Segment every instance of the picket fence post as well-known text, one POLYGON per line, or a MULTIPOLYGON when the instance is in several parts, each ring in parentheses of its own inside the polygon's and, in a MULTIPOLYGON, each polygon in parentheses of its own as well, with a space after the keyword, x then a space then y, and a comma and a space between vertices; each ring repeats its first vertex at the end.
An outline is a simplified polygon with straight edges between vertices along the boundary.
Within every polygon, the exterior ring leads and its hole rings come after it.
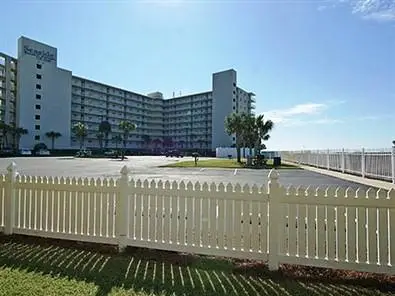
POLYGON ((268 261, 269 270, 278 270, 279 266, 278 256, 281 237, 282 233, 279 232, 281 220, 280 205, 279 199, 281 194, 280 186, 278 180, 279 176, 276 170, 272 169, 269 173, 268 178, 269 178, 268 185, 269 211, 269 263, 268 261))
POLYGON ((362 178, 365 178, 365 170, 366 172, 365 165, 365 150, 366 149, 362 148, 361 153, 361 174, 362 178))
POLYGON ((15 225, 15 190, 14 188, 16 176, 17 175, 16 166, 15 162, 12 162, 7 168, 6 181, 5 192, 4 199, 5 197, 4 206, 4 210, 5 220, 4 218, 5 225, 4 232, 6 235, 10 235, 13 233, 13 229, 15 225))
POLYGON ((119 192, 118 198, 116 202, 116 223, 115 225, 116 235, 118 242, 118 249, 121 253, 124 251, 127 245, 126 243, 128 228, 128 196, 129 170, 126 165, 122 167, 120 172, 121 176, 118 180, 117 184, 119 192))
POLYGON ((392 183, 395 184, 395 145, 393 148, 392 146, 391 155, 391 163, 392 179, 392 183))

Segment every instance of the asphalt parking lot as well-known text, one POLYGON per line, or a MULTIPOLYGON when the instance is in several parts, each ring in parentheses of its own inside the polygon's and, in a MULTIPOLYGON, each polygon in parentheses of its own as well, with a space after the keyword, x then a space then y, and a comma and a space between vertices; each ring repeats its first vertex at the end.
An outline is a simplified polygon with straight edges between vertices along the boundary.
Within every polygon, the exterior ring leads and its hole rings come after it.
MULTIPOLYGON (((160 168, 159 166, 178 161, 186 160, 189 158, 178 159, 168 158, 161 156, 132 156, 124 161, 109 159, 95 159, 64 157, 48 157, 38 158, 34 157, 14 158, 0 158, 0 172, 5 173, 8 165, 13 161, 17 164, 17 171, 21 174, 29 175, 48 176, 95 177, 111 177, 116 178, 120 176, 120 170, 126 164, 130 170, 130 176, 135 179, 163 181, 170 180, 200 182, 214 182, 235 183, 257 185, 267 184, 268 178, 269 170, 233 169, 175 168, 160 168)), ((337 186, 367 189, 367 187, 362 185, 308 171, 291 169, 279 169, 280 179, 280 183, 286 186, 291 185, 297 186, 301 185, 306 186, 337 186)))

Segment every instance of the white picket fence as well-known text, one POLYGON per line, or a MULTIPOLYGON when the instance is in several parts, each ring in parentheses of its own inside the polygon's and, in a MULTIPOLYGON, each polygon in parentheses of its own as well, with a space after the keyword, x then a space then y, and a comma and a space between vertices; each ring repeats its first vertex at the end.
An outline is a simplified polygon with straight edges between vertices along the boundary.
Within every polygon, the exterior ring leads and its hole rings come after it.
POLYGON ((322 188, 284 187, 280 185, 277 171, 271 170, 267 187, 198 183, 129 180, 127 166, 122 168, 120 179, 94 179, 23 176, 17 175, 15 163, 8 167, 8 174, 0 176, 0 231, 34 236, 113 244, 119 246, 121 250, 127 246, 135 246, 192 253, 261 260, 268 260, 270 270, 276 270, 281 263, 293 263, 305 265, 395 274, 395 191, 373 190, 368 191, 339 188, 322 188))
POLYGON ((395 184, 395 147, 390 149, 372 150, 365 149, 357 150, 327 150, 305 151, 282 151, 281 154, 283 160, 300 164, 314 166, 320 168, 354 174, 359 176, 372 178, 380 180, 389 181, 395 184))

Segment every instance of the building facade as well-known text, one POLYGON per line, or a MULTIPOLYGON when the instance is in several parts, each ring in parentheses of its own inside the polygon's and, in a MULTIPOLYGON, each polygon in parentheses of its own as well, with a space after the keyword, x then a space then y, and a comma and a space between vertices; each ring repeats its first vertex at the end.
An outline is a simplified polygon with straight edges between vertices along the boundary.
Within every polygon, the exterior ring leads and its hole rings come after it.
POLYGON ((78 149, 79 143, 71 131, 74 124, 81 122, 87 126, 88 134, 84 140, 85 148, 100 148, 100 141, 98 135, 100 122, 107 121, 111 126, 111 131, 103 140, 104 147, 113 148, 119 145, 118 137, 122 134, 118 124, 125 119, 137 124, 137 129, 131 133, 127 142, 127 149, 144 149, 167 148, 215 150, 216 147, 228 147, 235 143, 234 137, 226 134, 224 126, 225 117, 233 112, 240 113, 253 113, 255 100, 252 92, 245 91, 237 86, 237 72, 232 69, 213 74, 211 91, 165 99, 161 92, 154 92, 146 95, 137 93, 73 75, 71 71, 59 68, 57 64, 57 48, 21 36, 18 41, 18 54, 17 59, 0 53, 0 94, 1 106, 0 121, 6 124, 27 129, 29 133, 21 136, 19 147, 31 148, 38 143, 45 143, 49 148, 52 140, 46 136, 47 132, 54 131, 62 134, 56 141, 56 149, 78 149))

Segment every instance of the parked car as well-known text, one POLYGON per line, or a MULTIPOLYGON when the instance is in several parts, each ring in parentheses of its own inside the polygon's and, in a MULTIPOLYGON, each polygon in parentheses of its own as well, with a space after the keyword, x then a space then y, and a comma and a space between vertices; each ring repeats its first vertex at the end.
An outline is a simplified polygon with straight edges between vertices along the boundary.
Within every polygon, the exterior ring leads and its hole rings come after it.
POLYGON ((32 155, 32 151, 31 150, 26 148, 23 148, 19 150, 19 154, 24 156, 28 156, 32 155))
POLYGON ((181 157, 182 159, 183 155, 180 151, 176 150, 170 150, 168 151, 167 151, 165 155, 167 156, 165 157, 178 157, 176 158, 181 157))
POLYGON ((45 149, 41 149, 37 151, 36 154, 36 155, 41 156, 48 156, 50 155, 50 151, 45 149))
POLYGON ((104 155, 109 156, 114 156, 118 154, 116 150, 109 150, 111 151, 106 151, 105 150, 104 155))
POLYGON ((91 150, 87 150, 85 149, 80 151, 79 150, 76 154, 76 157, 87 157, 92 155, 92 151, 91 150))

